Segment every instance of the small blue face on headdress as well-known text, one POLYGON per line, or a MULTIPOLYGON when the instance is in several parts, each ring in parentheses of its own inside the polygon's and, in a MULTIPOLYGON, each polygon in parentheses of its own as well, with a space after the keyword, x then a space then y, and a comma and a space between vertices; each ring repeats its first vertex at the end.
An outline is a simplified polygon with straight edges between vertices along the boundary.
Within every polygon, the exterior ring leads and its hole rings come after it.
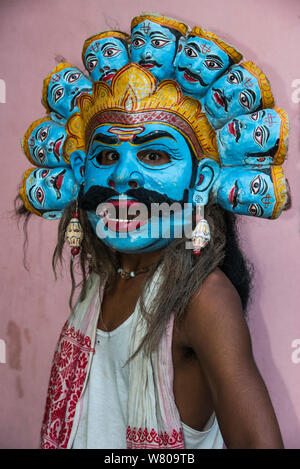
POLYGON ((50 108, 54 111, 62 116, 66 119, 70 117, 74 113, 79 111, 77 104, 80 94, 87 92, 92 93, 92 82, 77 68, 70 67, 62 70, 60 72, 53 75, 48 86, 47 95, 47 101, 50 108))
POLYGON ((129 62, 128 49, 122 40, 114 37, 106 37, 108 38, 97 39, 93 42, 90 45, 85 52, 84 61, 85 66, 93 81, 103 80, 110 84, 114 75, 118 70, 129 62))
MULTIPOLYGON (((174 128, 166 124, 149 123, 133 126, 102 125, 93 132, 87 153, 84 176, 84 196, 82 205, 87 211, 89 218, 96 233, 108 246, 123 252, 135 252, 152 251, 165 247, 176 235, 179 229, 182 234, 184 202, 191 202, 196 166, 193 161, 188 144, 182 134, 174 128), (164 204, 167 214, 158 211, 157 204, 164 204), (170 212, 170 206, 175 203, 174 210, 178 210, 180 215, 170 212), (116 210, 112 216, 109 206, 116 210), (152 204, 156 204, 154 214, 152 204), (138 211, 139 219, 135 218, 138 211)), ((75 159, 72 163, 77 180, 84 158, 84 152, 80 162, 75 159)), ((187 211, 192 211, 192 204, 188 204, 187 211)))
POLYGON ((251 113, 262 107, 261 98, 261 92, 257 78, 242 66, 236 65, 230 68, 228 72, 223 75, 212 84, 204 98, 204 106, 207 117, 213 127, 218 129, 233 118, 244 114, 251 113))
POLYGON ((271 218, 276 202, 276 198, 270 168, 260 169, 250 166, 221 167, 215 162, 206 158, 199 163, 199 175, 195 193, 201 203, 206 204, 208 199, 209 193, 212 192, 215 201, 225 209, 236 214, 253 216, 267 218, 271 218))
POLYGON ((276 202, 274 187, 271 177, 271 173, 269 167, 264 170, 250 169, 246 167, 223 167, 218 180, 213 188, 213 192, 217 201, 223 208, 236 214, 256 216, 256 217, 271 218, 276 202))
POLYGON ((38 168, 31 173, 27 179, 26 184, 26 191, 29 202, 36 210, 43 212, 61 211, 73 200, 78 196, 78 185, 76 182, 71 168, 56 168, 54 169, 38 168))
POLYGON ((28 139, 28 147, 32 159, 37 166, 46 167, 56 167, 69 166, 64 160, 62 156, 64 142, 66 138, 65 128, 51 120, 46 120, 38 125, 31 133, 28 139))
POLYGON ((267 165, 273 162, 278 149, 280 134, 281 122, 281 118, 275 110, 271 109, 264 109, 248 115, 239 116, 232 120, 219 130, 217 132, 217 136, 220 158, 223 165, 228 166, 248 164, 267 165))
POLYGON ((136 63, 151 71, 157 80, 170 79, 174 77, 174 61, 177 48, 177 40, 175 35, 169 28, 148 20, 146 20, 139 24, 132 30, 131 39, 131 60, 136 63))
POLYGON ((199 99, 203 97, 212 83, 228 68, 231 62, 229 56, 219 47, 212 41, 195 36, 188 38, 186 42, 181 44, 175 60, 175 74, 177 82, 179 83, 184 93, 199 99))

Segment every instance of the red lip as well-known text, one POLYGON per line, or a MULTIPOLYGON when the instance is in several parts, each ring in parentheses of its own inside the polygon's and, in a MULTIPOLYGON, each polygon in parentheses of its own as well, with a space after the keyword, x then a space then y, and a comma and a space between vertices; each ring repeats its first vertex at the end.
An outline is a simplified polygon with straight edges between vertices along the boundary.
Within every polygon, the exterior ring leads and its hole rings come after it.
POLYGON ((186 81, 194 83, 194 82, 198 82, 198 80, 192 77, 186 72, 185 71, 183 75, 184 77, 184 78, 186 81))
POLYGON ((142 67, 147 69, 151 69, 154 68, 154 65, 149 63, 150 64, 143 64, 142 67))
POLYGON ((110 73, 106 75, 104 75, 101 79, 101 80, 107 82, 111 80, 115 74, 116 73, 110 73))
POLYGON ((221 96, 218 92, 214 92, 213 96, 216 102, 223 107, 225 107, 223 98, 221 96))
POLYGON ((234 122, 232 122, 228 124, 228 129, 230 134, 232 134, 235 138, 236 136, 236 132, 234 122))
POLYGON ((62 137, 56 141, 54 147, 53 151, 54 151, 55 156, 59 159, 60 155, 59 152, 61 144, 63 140, 63 137, 62 137))
POLYGON ((232 206, 234 203, 234 198, 236 187, 235 185, 231 190, 228 197, 229 202, 232 206))
POLYGON ((112 231, 117 232, 131 232, 136 230, 148 222, 148 218, 144 219, 140 219, 138 214, 135 218, 129 219, 127 218, 135 215, 129 215, 128 211, 130 207, 132 213, 137 212, 141 212, 141 204, 133 199, 126 199, 122 200, 116 199, 111 199, 102 204, 102 212, 99 214, 103 220, 104 224, 112 231), (115 210, 110 214, 111 207, 109 206, 113 206, 115 210), (107 209, 104 207, 107 203, 107 209), (114 215, 117 218, 113 218, 114 215), (132 208, 133 206, 135 210, 132 208))
POLYGON ((64 173, 62 174, 60 174, 57 178, 56 183, 56 187, 59 191, 60 190, 63 182, 64 177, 64 173))

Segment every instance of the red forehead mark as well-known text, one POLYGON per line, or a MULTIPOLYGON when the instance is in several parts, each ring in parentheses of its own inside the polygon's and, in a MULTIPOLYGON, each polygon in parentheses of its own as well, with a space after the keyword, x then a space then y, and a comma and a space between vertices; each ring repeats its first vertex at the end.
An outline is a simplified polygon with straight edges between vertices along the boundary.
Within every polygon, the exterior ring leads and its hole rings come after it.
POLYGON ((100 47, 100 42, 96 42, 91 46, 91 50, 96 53, 99 51, 100 47))
POLYGON ((29 139, 29 143, 28 141, 30 147, 34 147, 35 141, 34 137, 33 136, 29 139))
POLYGON ((243 82, 245 83, 243 83, 245 87, 249 87, 252 88, 253 86, 252 78, 248 78, 243 82))
POLYGON ((60 80, 61 76, 58 72, 56 75, 55 73, 52 77, 52 82, 56 82, 60 80))
POLYGON ((204 44, 200 44, 199 46, 201 50, 202 53, 205 54, 209 53, 211 50, 211 46, 207 45, 206 41, 204 44))
POLYGON ((129 141, 133 139, 135 135, 139 134, 143 132, 144 132, 145 128, 144 126, 134 127, 114 127, 116 126, 108 128, 108 132, 111 133, 116 134, 121 141, 129 141))
POLYGON ((270 113, 268 113, 266 119, 265 117, 264 122, 268 124, 271 128, 273 124, 277 123, 277 121, 275 117, 270 113))
POLYGON ((266 196, 264 196, 261 200, 265 207, 266 208, 268 208, 270 204, 271 204, 273 199, 272 198, 270 194, 266 194, 266 196))
POLYGON ((149 22, 147 26, 146 23, 147 22, 144 22, 140 29, 146 34, 149 34, 151 27, 150 29, 150 25, 149 22))

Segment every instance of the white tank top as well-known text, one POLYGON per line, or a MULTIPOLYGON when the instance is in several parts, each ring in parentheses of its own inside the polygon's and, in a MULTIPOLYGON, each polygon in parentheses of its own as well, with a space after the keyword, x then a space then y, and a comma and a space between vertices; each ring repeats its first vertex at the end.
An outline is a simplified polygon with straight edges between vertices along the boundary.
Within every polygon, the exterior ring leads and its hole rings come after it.
MULTIPOLYGON (((97 329, 95 351, 85 392, 80 404, 81 412, 78 429, 73 444, 73 449, 126 449, 127 410, 128 390, 129 380, 128 367, 125 363, 128 358, 128 348, 130 332, 133 317, 133 313, 125 322, 111 332, 107 332, 97 329)), ((202 432, 197 431, 182 423, 185 448, 190 449, 219 449, 223 448, 223 441, 215 415, 213 413, 202 432)))

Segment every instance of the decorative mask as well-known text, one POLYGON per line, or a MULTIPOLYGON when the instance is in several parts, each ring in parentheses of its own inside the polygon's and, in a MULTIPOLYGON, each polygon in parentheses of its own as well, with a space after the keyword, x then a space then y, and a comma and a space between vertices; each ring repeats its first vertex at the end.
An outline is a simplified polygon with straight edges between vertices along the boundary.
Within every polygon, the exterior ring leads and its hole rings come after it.
POLYGON ((118 70, 129 62, 129 50, 128 52, 130 36, 125 33, 117 31, 106 31, 89 38, 85 41, 82 52, 82 60, 86 69, 90 75, 91 79, 95 81, 103 80, 110 84, 113 77, 117 70, 118 70))
POLYGON ((131 60, 152 72, 156 79, 160 81, 166 79, 170 79, 174 77, 175 70, 174 67, 174 61, 178 45, 179 39, 186 34, 187 26, 171 18, 146 14, 134 18, 131 23, 131 60))
POLYGON ((185 41, 181 40, 174 63, 176 80, 180 85, 184 93, 198 99, 202 98, 206 93, 211 84, 227 70, 229 66, 242 60, 242 55, 231 46, 222 41, 218 36, 210 32, 205 31, 198 27, 194 27, 185 41))
POLYGON ((224 127, 217 131, 217 137, 221 163, 225 166, 230 166, 247 164, 263 166, 271 164, 283 164, 287 150, 287 144, 289 129, 289 124, 286 112, 278 108, 272 109, 264 109, 247 115, 239 116, 227 123, 224 127))
POLYGON ((264 108, 274 108, 274 101, 269 82, 261 70, 252 62, 244 62, 239 65, 231 66, 228 72, 223 75, 213 83, 207 92, 204 99, 204 105, 207 117, 213 127, 217 129, 225 125, 225 123, 240 115, 251 113, 264 108))
POLYGON ((92 82, 76 67, 68 63, 61 63, 54 68, 54 70, 44 79, 43 90, 43 99, 42 101, 48 113, 53 111, 67 120, 73 113, 78 111, 78 107, 77 104, 79 96, 84 92, 92 92, 92 82))
POLYGON ((133 63, 128 63, 128 35, 118 31, 107 31, 91 37, 84 42, 82 58, 91 80, 70 63, 60 63, 44 81, 43 100, 48 116, 33 123, 24 135, 23 148, 28 159, 40 168, 32 168, 25 172, 20 193, 27 210, 48 219, 59 218, 67 205, 76 199, 76 209, 69 225, 67 238, 72 246, 72 256, 78 254, 82 237, 78 208, 85 210, 96 234, 107 246, 121 252, 146 252, 162 249, 175 238, 185 236, 192 240, 194 254, 198 255, 210 238, 210 229, 202 211, 211 194, 212 201, 233 213, 273 219, 278 217, 288 201, 288 185, 281 166, 286 156, 289 127, 286 111, 275 107, 269 82, 261 70, 252 62, 237 63, 242 59, 241 54, 214 34, 195 26, 185 40, 188 27, 181 22, 155 14, 144 14, 133 19, 131 23, 131 55, 133 63))
POLYGON ((211 190, 215 201, 225 209, 236 214, 243 215, 248 215, 265 218, 277 218, 280 214, 286 203, 288 190, 282 167, 278 165, 274 165, 261 169, 249 166, 223 167, 218 167, 218 163, 206 158, 199 163, 199 176, 194 197, 200 203, 207 203, 208 197, 211 190))
POLYGON ((79 98, 80 115, 74 115, 67 122, 67 132, 66 153, 70 145, 70 161, 77 181, 84 184, 83 195, 79 201, 80 207, 85 209, 96 233, 108 246, 123 252, 138 252, 156 250, 165 246, 176 236, 175 232, 182 228, 182 213, 187 216, 191 214, 193 190, 197 176, 197 160, 205 155, 218 159, 215 144, 215 134, 201 110, 200 102, 182 95, 180 88, 174 83, 167 81, 156 86, 156 81, 151 73, 135 64, 131 64, 122 68, 114 77, 110 88, 103 82, 96 82, 93 86, 93 96, 84 95, 79 98), (149 217, 149 212, 138 220, 121 214, 122 208, 132 212, 142 211, 141 202, 150 208, 151 203, 164 203, 168 204, 177 203, 177 209, 182 209, 184 203, 190 203, 184 212, 180 211, 180 217, 173 214, 166 225, 164 217, 159 214, 149 217), (114 206, 116 212, 114 216, 108 213, 108 205, 114 206), (81 170, 85 164, 84 176, 81 170))
POLYGON ((69 203, 78 196, 79 187, 75 179, 71 168, 57 168, 53 169, 39 168, 31 168, 24 173, 20 194, 26 208, 33 213, 48 219, 55 219, 60 218, 63 210, 69 203))
POLYGON ((47 117, 36 120, 30 125, 25 134, 22 141, 22 148, 29 161, 33 164, 37 166, 53 168, 54 167, 67 167, 68 163, 63 160, 63 148, 66 137, 65 127, 54 122, 47 117))

